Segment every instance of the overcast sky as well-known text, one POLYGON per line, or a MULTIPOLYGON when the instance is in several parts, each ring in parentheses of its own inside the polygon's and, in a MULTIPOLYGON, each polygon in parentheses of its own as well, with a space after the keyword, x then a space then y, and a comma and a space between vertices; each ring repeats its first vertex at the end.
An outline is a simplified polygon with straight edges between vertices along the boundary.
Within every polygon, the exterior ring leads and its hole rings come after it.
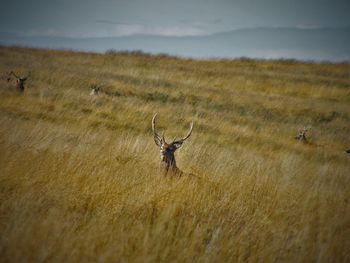
POLYGON ((80 37, 111 37, 138 34, 144 34, 170 36, 189 36, 204 35, 241 28, 262 27, 285 27, 308 28, 341 27, 350 27, 350 0, 214 0, 102 0, 98 1, 88 0, 11 0, 1 4, 0 15, 0 31, 10 33, 32 36, 57 36, 80 37))

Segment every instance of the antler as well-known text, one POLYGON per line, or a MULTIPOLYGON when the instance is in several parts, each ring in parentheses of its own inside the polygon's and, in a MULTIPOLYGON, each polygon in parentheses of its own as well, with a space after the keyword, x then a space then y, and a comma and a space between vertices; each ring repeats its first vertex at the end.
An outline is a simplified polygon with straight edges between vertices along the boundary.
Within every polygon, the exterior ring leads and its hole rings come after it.
MULTIPOLYGON (((17 75, 12 71, 9 73, 8 74, 8 75, 10 79, 11 74, 12 75, 16 78, 22 81, 26 81, 28 78, 29 76, 30 78, 31 72, 28 73, 26 77, 21 77, 17 75)), ((8 78, 8 82, 9 80, 8 78)))
POLYGON ((24 81, 27 80, 30 76, 31 78, 31 72, 30 72, 24 77, 20 79, 24 81))
POLYGON ((9 76, 12 75, 18 79, 20 79, 20 77, 16 75, 12 70, 10 73, 8 73, 9 76))
POLYGON ((154 114, 153 118, 152 119, 152 132, 154 137, 155 143, 159 146, 161 146, 162 142, 165 142, 164 135, 163 133, 162 137, 158 134, 156 130, 156 126, 155 122, 157 114, 154 114))
POLYGON ((193 122, 192 120, 189 132, 187 134, 184 138, 177 140, 174 139, 173 143, 181 143, 181 144, 187 139, 191 136, 193 128, 194 123, 193 122))

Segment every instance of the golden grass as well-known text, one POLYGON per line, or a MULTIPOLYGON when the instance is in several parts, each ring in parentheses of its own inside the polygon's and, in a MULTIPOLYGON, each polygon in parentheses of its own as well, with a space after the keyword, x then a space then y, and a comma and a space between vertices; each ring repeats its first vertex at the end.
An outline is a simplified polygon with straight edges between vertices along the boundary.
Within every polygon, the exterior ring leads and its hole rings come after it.
POLYGON ((350 262, 350 257, 350 156, 344 152, 350 145, 350 64, 311 64, 288 61, 221 60, 201 61, 162 56, 150 56, 143 54, 98 54, 6 47, 0 47, 0 73, 12 70, 24 75, 31 70, 31 76, 24 93, 20 95, 2 78, 0 83, 0 257, 2 262, 284 262, 350 262), (150 122, 154 112, 158 112, 159 130, 166 129, 166 137, 170 139, 185 133, 191 120, 195 122, 193 135, 176 154, 178 165, 183 171, 194 173, 200 178, 164 178, 158 173, 159 155, 150 133, 150 122), (311 144, 304 144, 293 139, 297 129, 305 125, 312 125, 311 144), (93 84, 102 84, 104 93, 96 97, 89 96, 89 86, 93 84))

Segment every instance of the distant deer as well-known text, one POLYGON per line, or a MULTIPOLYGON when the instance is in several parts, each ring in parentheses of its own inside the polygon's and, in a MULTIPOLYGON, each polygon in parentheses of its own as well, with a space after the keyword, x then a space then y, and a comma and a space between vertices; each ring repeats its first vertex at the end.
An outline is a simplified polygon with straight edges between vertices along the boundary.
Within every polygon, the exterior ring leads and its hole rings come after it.
POLYGON ((91 94, 91 96, 98 95, 100 91, 100 87, 96 85, 92 85, 91 88, 90 96, 91 94))
POLYGON ((307 135, 308 131, 309 133, 310 127, 304 127, 300 129, 299 128, 298 132, 294 138, 297 140, 305 142, 309 141, 308 140, 307 135))
POLYGON ((180 176, 184 174, 176 165, 175 157, 174 155, 175 151, 181 147, 184 141, 188 139, 191 136, 193 128, 193 121, 192 121, 189 132, 187 134, 184 138, 178 140, 174 139, 173 142, 169 143, 166 142, 164 136, 164 132, 162 136, 159 135, 156 130, 156 126, 155 122, 157 114, 155 114, 152 119, 152 129, 154 140, 156 144, 160 149, 160 153, 161 159, 160 167, 162 171, 165 175, 169 173, 170 174, 180 176))
POLYGON ((295 137, 295 139, 300 141, 304 143, 304 145, 313 148, 318 148, 316 149, 324 148, 325 146, 325 144, 321 144, 317 142, 314 142, 309 140, 309 131, 311 130, 311 126, 307 126, 309 127, 304 127, 298 130, 298 132, 295 137))
POLYGON ((19 92, 23 92, 25 87, 24 86, 25 82, 28 78, 29 76, 24 77, 20 77, 17 75, 12 71, 8 74, 7 82, 8 80, 8 83, 11 79, 11 75, 13 75, 16 79, 16 90, 19 92))

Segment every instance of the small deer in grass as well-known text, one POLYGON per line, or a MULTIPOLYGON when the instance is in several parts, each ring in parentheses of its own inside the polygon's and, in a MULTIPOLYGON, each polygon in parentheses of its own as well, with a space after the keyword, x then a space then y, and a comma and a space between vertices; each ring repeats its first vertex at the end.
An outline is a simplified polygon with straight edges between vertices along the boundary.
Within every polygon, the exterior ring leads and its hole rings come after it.
POLYGON ((300 129, 299 128, 298 132, 294 138, 297 140, 305 142, 309 141, 308 140, 308 139, 307 135, 309 131, 312 128, 310 127, 304 127, 300 129))
POLYGON ((101 87, 96 85, 92 85, 90 88, 91 90, 90 94, 91 96, 98 95, 100 91, 100 89, 101 87))
POLYGON ((17 75, 12 71, 8 74, 7 82, 8 80, 8 83, 11 79, 11 75, 13 75, 16 79, 16 90, 19 92, 23 92, 25 87, 24 86, 25 82, 28 78, 29 76, 24 77, 20 77, 17 75))
POLYGON ((326 146, 324 144, 320 144, 316 142, 310 141, 310 137, 309 133, 311 129, 311 126, 307 126, 309 127, 304 127, 298 130, 298 132, 294 138, 297 140, 301 141, 305 145, 309 147, 316 148, 322 148, 326 146))
POLYGON ((169 173, 170 174, 180 176, 184 174, 176 165, 175 157, 174 155, 175 151, 181 147, 184 141, 188 139, 191 136, 193 128, 193 121, 192 121, 189 132, 187 134, 184 138, 178 140, 174 139, 173 142, 169 143, 166 142, 164 136, 164 132, 162 136, 159 135, 156 130, 156 126, 155 122, 157 114, 155 114, 152 119, 152 131, 155 143, 160 149, 161 162, 160 167, 162 171, 165 175, 169 173))

